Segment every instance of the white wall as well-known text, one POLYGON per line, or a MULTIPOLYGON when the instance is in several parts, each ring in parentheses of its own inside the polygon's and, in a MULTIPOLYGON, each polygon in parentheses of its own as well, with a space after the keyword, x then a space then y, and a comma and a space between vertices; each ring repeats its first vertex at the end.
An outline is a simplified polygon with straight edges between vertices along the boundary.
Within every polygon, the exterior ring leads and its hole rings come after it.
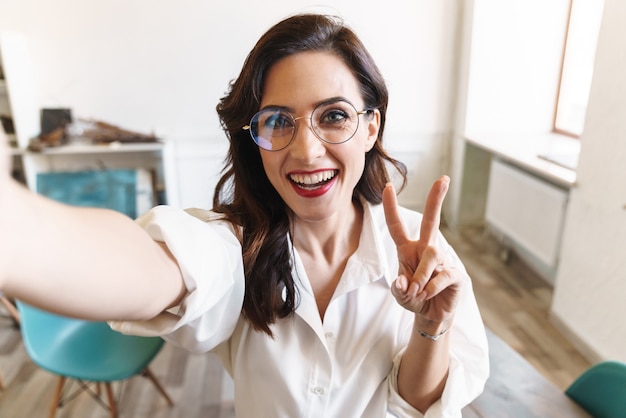
POLYGON ((481 223, 484 218, 486 189, 489 170, 489 155, 474 148, 467 149, 466 138, 497 134, 501 136, 503 142, 520 143, 524 135, 544 135, 551 131, 554 106, 558 91, 558 83, 570 0, 527 0, 468 0, 461 3, 464 9, 461 22, 457 103, 454 137, 451 148, 452 162, 450 172, 457 181, 452 183, 446 208, 446 218, 452 226, 481 223))
MULTIPOLYGON (((388 146, 399 158, 410 157, 412 180, 404 201, 415 207, 420 207, 431 181, 442 173, 447 162, 444 155, 451 130, 451 111, 454 101, 455 41, 459 0, 386 1, 383 5, 355 0, 344 0, 323 2, 298 0, 270 0, 266 2, 193 0, 179 2, 147 0, 55 0, 0 0, 0 31, 15 31, 27 37, 31 57, 39 107, 70 107, 77 117, 91 117, 143 132, 154 132, 159 136, 181 142, 182 155, 188 155, 196 146, 195 142, 224 141, 214 108, 230 80, 236 76, 246 55, 258 37, 271 25, 289 14, 312 10, 341 15, 357 31, 377 61, 388 82, 391 97, 387 135, 388 146)), ((188 177, 213 178, 215 165, 204 172, 196 160, 197 169, 188 170, 180 182, 188 188, 183 204, 206 204, 207 199, 192 201, 192 192, 205 193, 207 187, 196 180, 190 187, 188 177)), ((205 155, 208 160, 215 160, 215 155, 205 155)))
POLYGON ((570 0, 525 0, 474 0, 469 76, 465 133, 499 132, 506 133, 545 133, 551 131, 558 86, 567 21, 570 0))
POLYGON ((581 140, 581 150, 577 174, 577 185, 572 191, 566 222, 559 270, 557 276, 552 312, 591 353, 599 358, 626 361, 626 255, 626 188, 623 183, 626 178, 626 117, 626 48, 626 28, 623 23, 626 18, 626 3, 621 0, 606 0, 595 63, 595 67, 584 131, 581 140))

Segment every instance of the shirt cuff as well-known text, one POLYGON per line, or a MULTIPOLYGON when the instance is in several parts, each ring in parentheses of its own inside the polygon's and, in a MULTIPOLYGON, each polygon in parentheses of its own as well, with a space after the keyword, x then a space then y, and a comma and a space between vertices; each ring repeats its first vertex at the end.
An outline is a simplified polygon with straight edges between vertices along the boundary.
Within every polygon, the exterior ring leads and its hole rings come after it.
POLYGON ((204 352, 212 349, 222 342, 229 338, 240 316, 244 292, 244 278, 240 244, 230 223, 220 220, 209 211, 201 211, 190 213, 172 207, 160 206, 153 209, 141 217, 137 221, 153 239, 165 243, 177 261, 183 277, 187 292, 180 306, 168 310, 147 321, 135 321, 109 322, 110 326, 119 332, 138 335, 151 336, 157 335, 193 352, 204 352))
POLYGON ((458 398, 466 398, 459 393, 459 389, 465 387, 465 382, 463 370, 459 361, 451 352, 450 357, 450 362, 447 380, 441 398, 432 404, 425 413, 422 413, 411 405, 399 394, 398 389, 397 378, 400 364, 405 348, 394 357, 392 370, 389 380, 389 414, 394 417, 403 418, 462 418, 462 408, 466 405, 458 398))

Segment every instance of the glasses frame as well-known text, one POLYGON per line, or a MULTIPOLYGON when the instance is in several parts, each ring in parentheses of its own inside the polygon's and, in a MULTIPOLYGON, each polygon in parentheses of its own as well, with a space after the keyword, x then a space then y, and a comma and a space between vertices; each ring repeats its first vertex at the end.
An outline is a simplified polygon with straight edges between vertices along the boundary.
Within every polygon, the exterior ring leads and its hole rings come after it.
POLYGON ((274 110, 281 111, 290 116, 294 126, 292 135, 289 141, 282 147, 274 149, 268 149, 260 145, 257 141, 252 131, 251 127, 255 118, 260 114, 272 108, 263 109, 255 113, 251 118, 249 124, 242 127, 242 129, 248 131, 253 142, 260 148, 270 152, 280 151, 288 147, 293 141, 297 132, 297 126, 295 122, 301 119, 309 119, 310 128, 314 135, 322 142, 335 145, 342 144, 352 139, 359 129, 360 123, 359 116, 372 112, 376 109, 369 108, 361 111, 357 111, 355 106, 350 102, 346 100, 338 100, 330 102, 325 102, 318 104, 308 116, 302 116, 296 117, 291 112, 278 108, 274 110), (353 133, 346 139, 340 142, 331 142, 321 137, 314 128, 312 117, 319 107, 341 102, 348 104, 356 111, 357 119, 356 127, 353 133))

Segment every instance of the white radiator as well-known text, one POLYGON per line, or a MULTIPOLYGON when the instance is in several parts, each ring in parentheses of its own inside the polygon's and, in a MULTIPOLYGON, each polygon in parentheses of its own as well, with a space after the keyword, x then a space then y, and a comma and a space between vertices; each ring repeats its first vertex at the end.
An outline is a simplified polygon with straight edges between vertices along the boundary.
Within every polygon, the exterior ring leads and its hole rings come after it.
POLYGON ((556 267, 568 195, 567 191, 500 160, 492 159, 486 207, 486 221, 488 225, 501 233, 535 257, 550 268, 556 267))

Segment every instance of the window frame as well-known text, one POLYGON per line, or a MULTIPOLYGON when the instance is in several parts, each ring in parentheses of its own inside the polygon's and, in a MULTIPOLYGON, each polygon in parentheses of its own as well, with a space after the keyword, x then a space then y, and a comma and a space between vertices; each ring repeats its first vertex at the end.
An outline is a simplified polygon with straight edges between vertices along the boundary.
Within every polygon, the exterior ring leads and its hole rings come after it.
MULTIPOLYGON (((582 121, 580 131, 570 129, 572 125, 564 127, 562 123, 559 123, 559 112, 566 112, 560 108, 563 103, 563 95, 564 89, 568 87, 564 85, 565 73, 573 68, 579 70, 573 63, 569 70, 565 67, 568 65, 568 45, 572 49, 572 21, 575 2, 589 1, 601 3, 597 22, 593 22, 596 26, 595 37, 593 44, 593 51, 590 55, 594 58, 596 52, 604 4, 604 0, 570 0, 565 33, 563 51, 561 59, 561 65, 557 87, 556 99, 552 127, 553 132, 559 134, 579 139, 584 131, 584 120, 582 121)), ((585 104, 585 110, 582 115, 583 119, 586 111, 592 79, 593 71, 592 69, 588 81, 588 89, 586 93, 585 104)), ((591 63, 592 68, 594 63, 591 63)))

